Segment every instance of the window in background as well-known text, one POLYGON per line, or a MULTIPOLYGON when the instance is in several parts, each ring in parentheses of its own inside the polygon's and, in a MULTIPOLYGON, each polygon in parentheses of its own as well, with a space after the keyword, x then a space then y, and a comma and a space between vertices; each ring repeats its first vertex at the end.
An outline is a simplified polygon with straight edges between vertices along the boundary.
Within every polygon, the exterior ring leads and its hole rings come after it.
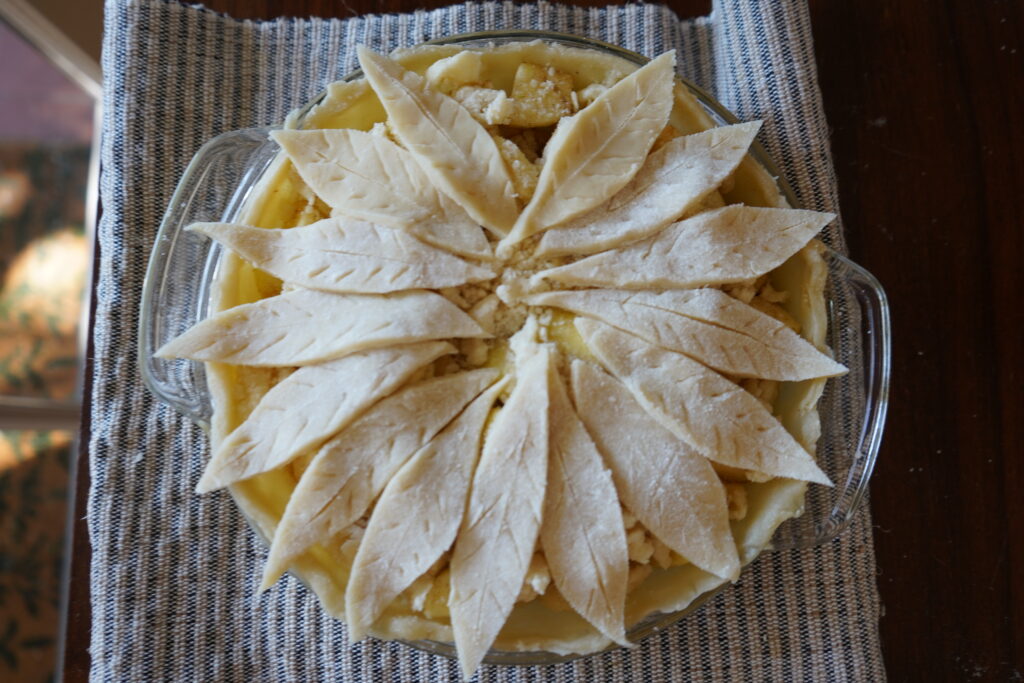
POLYGON ((79 369, 79 326, 90 263, 90 238, 87 224, 92 214, 87 194, 90 178, 95 102, 93 95, 55 65, 49 49, 47 55, 0 19, 0 419, 0 446, 0 681, 46 681, 54 676, 59 639, 61 582, 70 462, 74 436, 74 409, 66 407, 77 401, 79 369), (47 410, 41 422, 63 423, 63 429, 37 429, 40 419, 16 419, 26 407, 47 410))

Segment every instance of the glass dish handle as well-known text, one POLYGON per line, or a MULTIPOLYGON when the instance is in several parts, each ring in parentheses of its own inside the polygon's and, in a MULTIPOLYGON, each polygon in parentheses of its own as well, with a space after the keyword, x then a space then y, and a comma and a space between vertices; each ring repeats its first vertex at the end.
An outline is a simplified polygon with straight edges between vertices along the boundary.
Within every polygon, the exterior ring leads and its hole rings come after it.
POLYGON ((139 341, 139 365, 143 381, 153 394, 204 428, 208 427, 211 409, 203 364, 186 360, 158 358, 155 354, 160 347, 206 317, 210 302, 210 291, 219 259, 220 248, 210 240, 184 228, 195 222, 230 222, 237 219, 258 180, 275 157, 280 148, 267 137, 272 128, 255 128, 229 132, 212 139, 197 152, 178 184, 157 234, 144 283, 140 314, 139 341))
POLYGON ((820 404, 823 429, 818 448, 819 463, 834 482, 835 488, 811 486, 808 491, 805 514, 782 525, 773 539, 771 549, 808 548, 829 542, 840 534, 849 524, 867 493, 868 484, 878 456, 888 404, 891 357, 891 330, 888 305, 884 290, 874 276, 865 269, 836 252, 828 250, 825 255, 830 275, 828 344, 837 359, 849 368, 849 374, 828 380, 820 404), (830 418, 836 415, 852 415, 857 417, 844 422, 830 418))

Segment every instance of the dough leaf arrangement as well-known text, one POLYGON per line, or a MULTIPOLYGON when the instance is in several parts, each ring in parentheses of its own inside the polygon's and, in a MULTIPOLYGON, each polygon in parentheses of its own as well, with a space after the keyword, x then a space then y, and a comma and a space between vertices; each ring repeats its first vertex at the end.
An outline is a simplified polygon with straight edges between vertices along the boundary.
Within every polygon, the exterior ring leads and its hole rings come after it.
POLYGON ((538 351, 524 363, 515 387, 487 434, 474 476, 464 519, 452 552, 450 605, 453 635, 460 654, 460 663, 467 679, 472 676, 509 615, 521 590, 539 535, 546 483, 549 436, 549 405, 547 389, 551 360, 547 351, 538 351))
POLYGON ((462 208, 437 189, 411 153, 386 138, 348 129, 307 130, 278 130, 270 135, 278 143, 306 184, 337 214, 379 225, 403 229, 429 244, 467 257, 490 258, 491 249, 483 230, 462 208))
POLYGON ((751 540, 749 528, 772 530, 788 516, 748 525, 744 516, 770 486, 802 494, 808 483, 832 485, 814 458, 814 430, 795 430, 779 408, 789 387, 819 385, 846 370, 793 317, 809 298, 782 266, 799 259, 820 263, 815 237, 832 214, 730 201, 731 179, 754 163, 747 155, 759 121, 681 133, 671 121, 679 100, 671 52, 613 82, 584 87, 554 66, 522 62, 510 84, 490 81, 484 60, 473 50, 440 53, 428 70, 360 48, 363 85, 328 90, 384 118, 363 130, 330 127, 276 131, 281 175, 295 206, 251 212, 247 222, 197 223, 190 230, 224 247, 225 294, 208 317, 166 344, 158 355, 204 362, 219 391, 212 452, 197 490, 229 488, 238 500, 284 492, 264 529, 270 540, 262 591, 290 571, 307 578, 330 612, 348 623, 350 636, 453 641, 467 680, 493 650, 551 647, 540 613, 580 634, 553 647, 563 653, 631 645, 630 631, 671 579, 702 588, 656 604, 656 609, 679 610, 706 589, 734 580, 767 539, 751 540), (243 403, 226 405, 224 396, 245 396, 243 403))
POLYGON ((480 224, 499 235, 506 235, 516 219, 516 207, 512 182, 499 151, 490 134, 455 100, 429 87, 423 78, 392 60, 378 55, 362 46, 357 53, 367 78, 387 112, 396 134, 437 186, 446 194, 461 205, 480 224))
POLYGON ((740 163, 760 127, 760 121, 722 127, 674 139, 649 155, 636 176, 609 200, 595 209, 544 234, 537 249, 537 255, 589 254, 619 246, 654 234, 680 216, 687 213, 718 188, 740 163))
POLYGON ((519 217, 511 234, 499 244, 499 254, 527 237, 565 221, 600 204, 630 181, 640 168, 659 132, 665 127, 671 107, 672 80, 668 77, 674 70, 674 51, 659 57, 619 82, 574 116, 562 120, 545 148, 545 162, 532 198, 519 217))
POLYGON ((453 421, 414 455, 390 481, 378 500, 355 559, 346 598, 350 632, 355 639, 359 638, 397 596, 423 574, 451 547, 463 518, 465 505, 481 442, 485 423, 505 383, 501 382, 494 385, 478 397, 453 421))
POLYGON ((264 587, 274 582, 293 558, 314 543, 327 540, 357 521, 405 462, 422 447, 497 375, 493 370, 478 370, 428 380, 405 388, 380 401, 318 450, 289 501, 272 544, 264 575, 264 587))

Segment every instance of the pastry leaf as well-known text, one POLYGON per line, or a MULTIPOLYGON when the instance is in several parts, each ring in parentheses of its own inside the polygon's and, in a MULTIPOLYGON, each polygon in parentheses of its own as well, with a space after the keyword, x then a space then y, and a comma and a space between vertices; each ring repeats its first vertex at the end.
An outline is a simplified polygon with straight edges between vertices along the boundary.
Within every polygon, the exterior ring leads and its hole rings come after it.
POLYGON ((541 534, 541 542, 552 579, 560 592, 574 609, 596 628, 614 642, 628 646, 624 628, 624 609, 629 570, 628 550, 619 500, 611 475, 571 403, 563 382, 557 372, 552 372, 550 380, 550 426, 551 432, 547 488, 541 534))
POLYGON ((267 588, 280 576, 294 558, 315 543, 327 541, 359 519, 409 457, 428 442, 470 401, 496 379, 496 371, 487 369, 434 378, 407 387, 380 401, 321 447, 303 474, 290 499, 275 533, 264 572, 262 588, 267 588))
POLYGON ((453 346, 445 342, 434 341, 355 353, 340 359, 298 369, 269 390, 241 425, 231 432, 214 453, 197 488, 200 493, 221 488, 286 464, 299 455, 314 449, 344 427, 364 409, 402 384, 417 370, 439 357, 455 351, 453 346))
POLYGON ((754 396, 724 377, 683 355, 651 345, 641 339, 594 320, 579 317, 574 324, 587 345, 598 357, 604 366, 623 382, 654 419, 709 460, 732 467, 757 471, 773 476, 797 479, 831 485, 827 476, 818 468, 813 458, 754 396))
POLYGON ((462 520, 472 475, 480 449, 483 428, 494 403, 507 382, 499 382, 478 397, 454 420, 411 458, 387 485, 376 504, 355 558, 346 591, 346 620, 351 640, 358 640, 396 597, 425 572, 451 547, 462 520))
POLYGON ((669 290, 664 292, 608 290, 557 291, 533 295, 525 299, 531 305, 558 307, 599 320, 636 335, 657 346, 685 354, 716 370, 733 376, 792 381, 843 374, 847 369, 821 352, 781 322, 718 290, 705 288, 694 290, 669 290))
POLYGON ((282 130, 271 133, 271 137, 280 144, 302 178, 316 194, 337 213, 376 224, 403 229, 429 244, 471 257, 487 259, 494 257, 482 229, 457 205, 436 189, 413 155, 384 137, 347 129, 323 130, 282 130))
POLYGON ((516 386, 488 430, 479 464, 475 473, 466 513, 450 560, 451 588, 449 603, 453 631, 461 667, 466 678, 471 677, 507 619, 521 590, 537 542, 545 491, 549 434, 547 382, 550 360, 547 351, 539 351, 523 364, 516 386))
POLYGON ((458 203, 479 223, 499 235, 505 235, 515 221, 517 210, 512 182, 496 145, 490 134, 455 100, 431 88, 422 77, 404 68, 393 60, 376 54, 363 46, 357 51, 363 71, 387 112, 395 134, 413 155, 437 187, 458 203))
POLYGON ((743 158, 761 124, 757 121, 712 129, 673 139, 648 157, 634 178, 605 204, 545 233, 535 254, 546 257, 568 254, 589 254, 615 247, 650 236, 693 209, 731 174, 743 158))
POLYGON ((646 528, 669 547, 700 568, 722 578, 733 580, 739 575, 740 563, 729 524, 727 499, 724 488, 708 461, 653 420, 633 398, 625 386, 589 363, 574 361, 572 368, 573 393, 580 416, 612 471, 615 483, 623 502, 646 528))
POLYGON ((499 255, 529 236, 570 219, 604 202, 631 180, 642 165, 656 137, 666 125, 672 105, 673 70, 676 53, 668 51, 620 81, 575 115, 561 121, 545 148, 543 166, 534 195, 519 217, 512 231, 499 245, 499 255))
POLYGON ((385 295, 337 294, 301 289, 231 308, 207 318, 161 348, 155 355, 245 365, 270 366, 300 366, 314 364, 360 350, 433 339, 488 336, 476 322, 444 297, 428 291, 411 291, 385 295))
POLYGON ((777 267, 810 241, 822 228, 834 219, 834 214, 802 210, 751 207, 735 205, 699 214, 671 225, 653 236, 625 247, 590 256, 570 264, 539 272, 535 277, 568 284, 619 287, 630 289, 663 288, 688 288, 743 281, 759 277, 777 267))
POLYGON ((436 289, 491 279, 496 275, 493 270, 472 264, 443 250, 429 246, 399 230, 345 218, 329 218, 304 226, 281 230, 257 228, 227 223, 197 223, 188 228, 216 240, 259 268, 284 281, 309 288, 340 293, 387 293, 411 289, 436 289))

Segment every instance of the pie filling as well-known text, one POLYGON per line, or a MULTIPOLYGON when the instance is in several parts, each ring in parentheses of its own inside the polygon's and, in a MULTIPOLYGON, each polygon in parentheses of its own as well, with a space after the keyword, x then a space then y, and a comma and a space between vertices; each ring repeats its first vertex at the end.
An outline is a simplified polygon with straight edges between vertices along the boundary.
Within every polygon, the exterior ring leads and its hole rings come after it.
POLYGON ((283 149, 238 223, 191 226, 228 248, 219 270, 211 317, 166 346, 161 354, 205 361, 215 410, 211 433, 212 457, 198 490, 226 488, 270 544, 264 588, 289 569, 313 588, 327 611, 347 622, 353 636, 454 641, 467 677, 489 649, 585 653, 628 641, 627 630, 652 613, 682 611, 700 595, 738 577, 783 521, 800 513, 807 483, 830 484, 812 458, 819 429, 816 404, 826 378, 845 372, 825 351, 824 265, 814 236, 833 216, 788 208, 770 176, 746 154, 759 124, 714 127, 692 95, 674 81, 674 54, 662 55, 641 69, 598 51, 535 42, 476 48, 425 46, 387 58, 360 50, 365 80, 337 83, 303 120, 273 135, 283 149))

